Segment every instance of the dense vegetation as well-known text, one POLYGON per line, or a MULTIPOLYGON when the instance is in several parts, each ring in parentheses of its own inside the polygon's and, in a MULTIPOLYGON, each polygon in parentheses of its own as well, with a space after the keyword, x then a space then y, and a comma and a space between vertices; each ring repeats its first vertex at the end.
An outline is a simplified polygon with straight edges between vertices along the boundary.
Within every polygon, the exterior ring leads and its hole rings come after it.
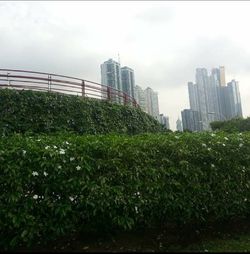
POLYGON ((239 132, 250 131, 250 117, 249 117, 245 119, 241 118, 236 118, 226 121, 217 121, 210 123, 212 130, 216 131, 218 130, 227 132, 231 132, 231 133, 235 132, 239 132))
POLYGON ((250 209, 250 134, 199 133, 167 134, 147 134, 131 136, 105 135, 79 136, 72 134, 67 134, 50 136, 46 135, 33 136, 15 135, 1 138, 0 143, 0 248, 17 247, 20 243, 25 245, 48 241, 73 232, 81 231, 86 232, 103 230, 109 231, 135 229, 139 227, 148 228, 173 223, 181 225, 188 223, 208 221, 225 220, 235 216, 248 216, 250 209))
POLYGON ((14 133, 52 133, 62 131, 71 132, 79 134, 97 134, 118 133, 135 134, 147 132, 158 132, 162 130, 162 125, 152 117, 142 111, 141 109, 130 106, 124 106, 95 99, 78 97, 76 96, 51 93, 46 93, 30 91, 20 91, 5 89, 0 89, 0 135, 5 136, 14 133))

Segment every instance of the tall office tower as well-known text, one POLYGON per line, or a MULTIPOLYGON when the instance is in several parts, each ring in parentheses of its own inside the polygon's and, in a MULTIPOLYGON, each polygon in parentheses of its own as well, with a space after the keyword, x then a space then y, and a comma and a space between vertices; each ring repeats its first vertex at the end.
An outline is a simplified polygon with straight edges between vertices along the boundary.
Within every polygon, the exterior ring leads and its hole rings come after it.
MULTIPOLYGON (((189 81, 188 85, 190 108, 191 110, 199 112, 200 121, 202 122, 202 126, 201 130, 211 130, 210 123, 214 121, 221 121, 228 120, 234 117, 242 117, 242 109, 240 96, 238 83, 234 79, 226 85, 225 82, 225 68, 221 66, 220 68, 213 68, 210 75, 208 75, 207 70, 203 68, 196 68, 196 85, 189 81)), ((189 121, 194 121, 194 113, 188 112, 183 112, 183 127, 188 126, 189 122, 184 120, 189 117, 189 121)))
POLYGON ((208 130, 210 129, 208 113, 208 106, 209 102, 208 101, 210 97, 208 96, 209 84, 210 84, 209 79, 207 72, 208 71, 204 68, 197 68, 196 71, 196 82, 197 86, 198 104, 198 111, 200 112, 202 124, 202 129, 204 130, 208 130))
POLYGON ((199 109, 198 98, 198 94, 197 85, 192 82, 188 82, 188 86, 189 98, 190 107, 193 111, 194 110, 198 111, 199 109))
POLYGON ((219 68, 220 76, 220 85, 222 86, 226 86, 225 71, 225 70, 224 66, 220 66, 219 68))
POLYGON ((195 111, 191 109, 184 109, 181 113, 182 118, 183 130, 196 131, 201 131, 202 129, 202 125, 200 115, 201 114, 197 111, 195 111))
POLYGON ((176 122, 176 127, 177 131, 181 131, 182 132, 183 131, 182 122, 178 117, 178 120, 176 122))
POLYGON ((165 128, 166 129, 170 129, 169 118, 168 116, 164 116, 164 114, 160 114, 159 116, 160 122, 165 128))
POLYGON ((145 92, 140 86, 136 85, 135 88, 135 99, 141 108, 144 112, 149 113, 147 112, 147 108, 146 93, 145 92))
POLYGON ((121 74, 122 88, 123 92, 124 92, 130 96, 134 98, 135 96, 135 86, 134 73, 133 69, 130 68, 126 66, 121 68, 121 74))
POLYGON ((153 91, 150 87, 148 87, 145 89, 146 97, 146 101, 147 113, 151 115, 157 120, 159 121, 159 110, 158 97, 158 93, 153 91))
MULTIPOLYGON (((121 74, 120 65, 119 63, 111 59, 107 60, 109 61, 105 61, 102 65, 101 63, 101 84, 118 90, 122 90, 121 78, 121 74)), ((121 102, 121 98, 114 94, 111 94, 111 98, 113 102, 114 101, 121 102)), ((106 98, 107 96, 107 92, 105 91, 102 92, 102 97, 106 98)))
POLYGON ((227 102, 228 100, 227 109, 227 115, 229 119, 231 118, 238 117, 242 117, 242 111, 241 100, 240 95, 238 82, 234 80, 233 80, 227 84, 227 102))

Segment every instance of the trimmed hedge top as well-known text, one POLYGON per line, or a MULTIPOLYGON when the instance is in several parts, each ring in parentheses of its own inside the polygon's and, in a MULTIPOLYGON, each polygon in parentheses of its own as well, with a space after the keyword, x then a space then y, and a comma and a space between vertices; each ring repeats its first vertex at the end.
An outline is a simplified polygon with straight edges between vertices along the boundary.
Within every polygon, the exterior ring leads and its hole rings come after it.
POLYGON ((158 132, 163 130, 162 125, 152 117, 141 110, 141 109, 130 106, 124 106, 91 98, 84 98, 76 96, 45 92, 24 91, 26 90, 19 91, 6 89, 0 89, 0 134, 3 136, 13 133, 50 133, 64 131, 82 134, 101 134, 114 133, 137 134, 147 132, 158 132))
POLYGON ((216 131, 220 130, 218 131, 232 132, 230 133, 237 132, 241 132, 250 131, 250 117, 245 118, 247 119, 241 118, 234 118, 230 120, 226 121, 217 121, 210 123, 212 130, 216 131))

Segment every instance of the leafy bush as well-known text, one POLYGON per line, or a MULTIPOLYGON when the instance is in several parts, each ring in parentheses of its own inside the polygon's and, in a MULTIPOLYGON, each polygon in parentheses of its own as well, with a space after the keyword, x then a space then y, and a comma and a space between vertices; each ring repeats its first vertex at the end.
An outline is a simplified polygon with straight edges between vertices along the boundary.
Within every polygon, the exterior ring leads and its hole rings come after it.
POLYGON ((0 245, 1 249, 18 248, 21 244, 26 246, 54 239, 75 232, 96 230, 127 230, 142 227, 146 228, 173 223, 183 224, 197 222, 223 220, 236 216, 249 216, 250 201, 250 134, 197 133, 167 134, 148 134, 133 136, 126 136, 110 135, 80 136, 67 134, 50 136, 43 135, 28 137, 17 135, 0 139, 0 245))
POLYGON ((216 130, 228 132, 239 132, 250 131, 250 117, 249 117, 245 119, 241 118, 236 118, 226 121, 217 121, 210 123, 212 130, 216 131, 216 130))
POLYGON ((97 134, 116 133, 137 134, 147 132, 158 132, 163 130, 161 124, 148 114, 144 113, 141 109, 130 106, 124 106, 103 101, 91 98, 85 98, 69 95, 29 91, 20 91, 5 89, 0 89, 0 135, 8 135, 14 133, 52 133, 60 131, 68 131, 80 134, 97 134))

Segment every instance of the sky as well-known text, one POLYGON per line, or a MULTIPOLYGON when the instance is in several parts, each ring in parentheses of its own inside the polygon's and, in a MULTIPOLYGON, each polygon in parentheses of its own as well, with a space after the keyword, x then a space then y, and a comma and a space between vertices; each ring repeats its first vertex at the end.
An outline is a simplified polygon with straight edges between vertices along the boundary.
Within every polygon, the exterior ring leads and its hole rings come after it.
POLYGON ((135 83, 143 88, 149 87, 158 92, 160 113, 169 116, 171 129, 176 131, 176 120, 181 117, 181 111, 189 106, 187 82, 195 82, 195 68, 207 68, 209 72, 213 68, 225 65, 226 77, 226 83, 234 79, 239 81, 243 113, 244 118, 250 116, 250 35, 249 31, 250 17, 250 2, 246 1, 38 1, 1 1, 0 6, 0 68, 21 69, 53 73, 77 77, 100 83, 101 79, 100 64, 111 58, 117 61, 119 53, 121 66, 127 66, 133 69, 135 73, 135 83))

